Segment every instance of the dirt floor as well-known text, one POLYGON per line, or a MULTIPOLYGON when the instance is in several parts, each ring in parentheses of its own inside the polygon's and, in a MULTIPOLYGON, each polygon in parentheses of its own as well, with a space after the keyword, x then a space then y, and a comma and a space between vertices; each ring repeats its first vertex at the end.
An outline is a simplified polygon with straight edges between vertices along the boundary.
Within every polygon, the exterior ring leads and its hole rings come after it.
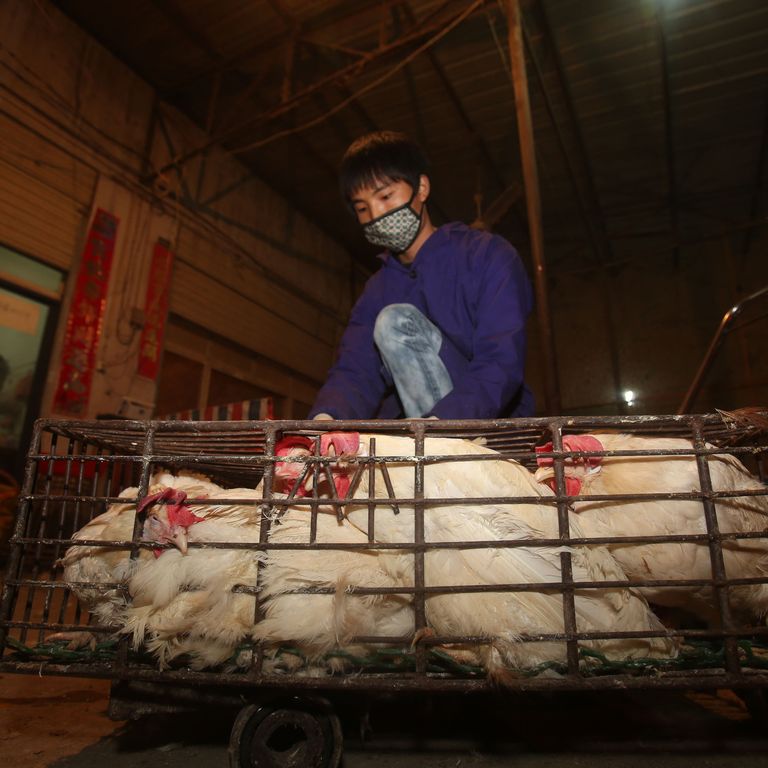
POLYGON ((2 755, 2 765, 6 768, 42 768, 65 756, 76 754, 118 730, 122 724, 108 720, 106 711, 109 691, 109 682, 68 678, 43 678, 26 675, 0 675, 0 751, 2 755))
MULTIPOLYGON (((662 693, 637 691, 625 693, 473 696, 352 698, 333 701, 345 731, 344 768, 393 768, 397 766, 435 768, 493 768, 510 765, 519 768, 645 768, 652 766, 687 768, 695 761, 697 768, 763 768, 768 762, 768 730, 751 716, 742 700, 730 693, 662 693)), ((144 768, 193 768, 226 767, 228 739, 235 711, 220 711, 183 715, 149 715, 135 721, 113 722, 106 716, 110 684, 102 681, 15 675, 0 675, 0 764, 5 768, 144 768)))

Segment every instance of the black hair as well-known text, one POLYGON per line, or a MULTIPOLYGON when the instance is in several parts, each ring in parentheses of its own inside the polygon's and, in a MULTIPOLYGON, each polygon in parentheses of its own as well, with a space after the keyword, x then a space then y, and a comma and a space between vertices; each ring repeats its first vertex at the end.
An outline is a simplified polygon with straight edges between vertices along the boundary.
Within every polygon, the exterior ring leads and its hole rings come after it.
POLYGON ((348 203, 356 192, 379 181, 406 181, 415 192, 418 188, 421 175, 428 175, 428 162, 420 147, 402 133, 391 131, 377 131, 362 136, 352 143, 344 154, 340 169, 340 188, 345 199, 348 203))

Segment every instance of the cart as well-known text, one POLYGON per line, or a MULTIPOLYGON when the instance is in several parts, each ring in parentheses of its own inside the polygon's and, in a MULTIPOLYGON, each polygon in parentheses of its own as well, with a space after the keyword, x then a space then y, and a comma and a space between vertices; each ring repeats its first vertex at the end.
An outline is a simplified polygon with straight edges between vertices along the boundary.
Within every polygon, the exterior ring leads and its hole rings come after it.
MULTIPOLYGON (((231 422, 39 420, 34 427, 0 604, 0 672, 93 677, 111 679, 110 716, 117 719, 210 706, 238 708, 230 742, 230 765, 338 766, 344 741, 332 701, 344 692, 431 693, 498 690, 500 684, 475 665, 458 662, 441 649, 487 647, 493 637, 441 635, 429 627, 429 601, 440 595, 546 591, 559 595, 563 614, 561 631, 519 636, 519 643, 561 643, 563 659, 537 670, 522 670, 505 678, 503 686, 514 691, 589 691, 635 689, 738 689, 757 711, 762 706, 768 675, 766 624, 738 618, 730 608, 732 588, 747 584, 768 584, 766 572, 730 578, 724 567, 723 548, 747 538, 768 551, 768 517, 763 531, 725 534, 718 529, 717 504, 732 498, 768 495, 768 488, 713 490, 707 457, 725 453, 735 456, 765 484, 766 471, 766 414, 759 412, 704 415, 538 418, 484 421, 247 421, 231 422), (118 502, 121 489, 137 486, 136 503, 147 495, 153 471, 199 471, 226 488, 260 486, 252 511, 261 531, 248 550, 261 556, 276 548, 269 534, 288 504, 303 506, 313 522, 322 507, 330 505, 341 519, 361 476, 370 480, 364 503, 370 524, 366 552, 407 552, 413 571, 401 587, 378 588, 347 584, 346 593, 364 595, 397 593, 410 599, 414 627, 406 636, 357 636, 353 641, 387 652, 348 662, 345 670, 274 669, 264 644, 246 636, 238 650, 242 664, 194 670, 181 660, 165 668, 83 608, 58 563, 80 527, 118 502), (442 585, 425 576, 425 561, 433 551, 450 549, 458 552, 488 545, 477 541, 432 542, 425 538, 425 513, 442 505, 530 504, 534 499, 497 492, 494 498, 428 498, 425 494, 425 469, 458 457, 425 453, 425 444, 434 436, 476 441, 533 471, 541 457, 551 458, 555 476, 554 495, 535 501, 548 504, 557 522, 557 537, 496 540, 492 547, 559 547, 560 575, 558 582, 442 585), (596 539, 571 536, 574 496, 566 491, 565 468, 579 453, 564 447, 563 437, 604 430, 687 438, 692 448, 682 452, 697 464, 698 486, 680 494, 659 486, 651 495, 616 495, 615 500, 659 499, 697 501, 701 507, 703 534, 669 533, 628 540, 619 536, 596 539), (575 581, 571 562, 573 547, 692 541, 708 548, 712 571, 709 579, 660 580, 624 579, 609 584, 613 590, 634 590, 645 586, 712 589, 715 622, 642 631, 579 631, 574 615, 574 593, 607 585, 575 581), (323 476, 331 481, 335 457, 321 454, 318 446, 324 433, 353 430, 368 435, 365 456, 351 462, 352 486, 346 496, 319 497, 317 489, 323 476), (645 659, 640 663, 610 663, 586 649, 591 641, 671 637, 685 650, 675 659, 645 659), (304 436, 313 448, 286 499, 276 492, 277 447, 286 436, 304 436), (376 519, 411 509, 414 521, 412 540, 395 542, 376 537, 376 519), (407 436, 414 447, 404 456, 377 456, 376 435, 407 436), (87 631, 99 640, 90 648, 70 650, 48 640, 52 633, 87 631), (387 468, 406 464, 414 479, 407 499, 394 493, 387 468), (298 488, 309 485, 316 491, 302 495, 298 488)), ((145 512, 138 514, 133 538, 100 543, 137 558, 149 545, 139 540, 145 512)), ((234 587, 254 597, 254 623, 264 616, 259 582, 269 564, 260 563, 253 582, 234 587)), ((351 545, 318 544, 312 532, 307 540, 287 546, 292 550, 343 549, 351 545)), ((123 590, 130 602, 126 584, 85 584, 78 587, 123 590)), ((663 459, 665 450, 623 452, 663 459)), ((296 589, 310 600, 329 589, 296 589)), ((237 546, 224 542, 210 546, 221 549, 237 546)))

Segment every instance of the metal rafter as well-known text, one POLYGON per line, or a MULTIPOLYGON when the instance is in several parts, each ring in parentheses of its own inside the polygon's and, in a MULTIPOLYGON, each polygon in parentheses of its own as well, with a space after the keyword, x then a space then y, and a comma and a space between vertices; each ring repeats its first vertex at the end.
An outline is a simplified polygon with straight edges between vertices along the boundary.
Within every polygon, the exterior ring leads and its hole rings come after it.
MULTIPOLYGON (((157 173, 165 172, 175 165, 182 164, 204 152, 212 146, 223 142, 240 132, 281 117, 297 107, 319 90, 346 80, 351 76, 359 74, 366 65, 383 60, 388 56, 402 53, 403 49, 413 45, 417 50, 424 38, 432 34, 437 34, 446 27, 446 21, 424 26, 386 46, 380 46, 367 53, 363 60, 343 67, 327 75, 296 93, 292 98, 259 115, 245 120, 238 125, 219 133, 197 147, 185 153, 159 170, 157 173)), ((490 0, 479 0, 470 10, 465 9, 457 14, 454 19, 465 19, 481 10, 490 0)), ((450 2, 440 7, 444 9, 450 2)))
MULTIPOLYGON (((490 176, 502 191, 506 188, 507 183, 500 173, 497 166, 486 144, 465 109, 456 91, 445 72, 444 68, 432 50, 428 50, 425 55, 435 73, 440 81, 447 96, 467 134, 471 142, 475 147, 490 176)), ((415 25, 415 17, 407 0, 403 0, 401 6, 408 21, 411 25, 415 25)))
MULTIPOLYGON (((269 58, 284 44, 284 34, 277 34, 269 39, 245 50, 234 56, 227 58, 212 68, 208 68, 169 86, 169 90, 181 89, 186 88, 200 80, 237 67, 244 61, 256 54, 269 58)), ((369 13, 371 8, 380 4, 380 0, 372 0, 368 2, 357 0, 351 12, 337 13, 337 9, 330 9, 320 14, 311 20, 302 22, 303 35, 308 36, 320 32, 325 28, 352 18, 369 13)), ((270 3, 277 16, 282 18, 284 14, 276 9, 283 6, 270 3)), ((358 53, 362 57, 367 53, 362 51, 358 53)))
MULTIPOLYGON (((295 85, 295 60, 298 55, 299 48, 305 42, 301 33, 301 24, 297 18, 284 8, 281 0, 268 0, 270 6, 283 23, 286 33, 290 35, 291 43, 289 54, 290 58, 290 65, 286 64, 286 73, 282 93, 283 102, 289 99, 292 94, 292 89, 287 89, 286 84, 295 85)), ((348 145, 352 140, 345 127, 333 114, 329 122, 344 146, 348 145)), ((319 106, 322 111, 327 111, 329 107, 327 100, 321 92, 313 94, 313 99, 319 106)), ((311 45, 304 48, 315 63, 320 58, 316 48, 311 45)))
MULTIPOLYGON (((220 62, 224 59, 204 32, 193 22, 186 15, 174 0, 152 0, 153 4, 171 20, 177 28, 181 32, 210 58, 214 61, 220 62)), ((317 152, 313 147, 300 136, 294 137, 305 156, 311 157, 314 164, 335 181, 336 177, 336 168, 317 152)), ((162 170, 166 171, 174 168, 180 171, 180 165, 171 163, 162 170)), ((207 127, 213 124, 210 108, 206 122, 207 127)), ((249 97, 256 96, 255 89, 246 88, 249 97)), ((278 190, 283 194, 290 194, 291 190, 285 188, 278 190)), ((228 188, 229 193, 237 188, 239 184, 228 188)), ((216 142, 207 141, 209 149, 216 142)), ((198 178, 198 190, 201 186, 202 181, 198 178)), ((152 174, 151 179, 155 178, 157 174, 152 174)), ((215 198, 220 199, 221 195, 215 198)))
POLYGON ((175 0, 151 0, 152 4, 159 10, 192 42, 218 64, 224 62, 224 57, 219 53, 203 30, 190 20, 186 13, 181 9, 175 0))
MULTIPOLYGON (((210 77, 218 72, 237 68, 245 61, 256 55, 268 59, 274 58, 275 52, 285 45, 285 33, 281 32, 260 43, 224 60, 215 66, 200 71, 189 77, 168 86, 168 91, 187 88, 200 80, 210 77)), ((357 16, 366 16, 372 9, 381 7, 381 0, 356 0, 353 11, 339 12, 338 8, 329 8, 311 19, 302 20, 302 34, 308 43, 320 44, 311 38, 337 24, 345 22, 357 16)), ((429 16, 427 22, 434 17, 438 16, 451 5, 460 5, 464 0, 447 0, 429 16)), ((343 49, 358 61, 364 60, 370 51, 355 51, 347 48, 343 49)), ((283 16, 276 11, 278 18, 283 16)))

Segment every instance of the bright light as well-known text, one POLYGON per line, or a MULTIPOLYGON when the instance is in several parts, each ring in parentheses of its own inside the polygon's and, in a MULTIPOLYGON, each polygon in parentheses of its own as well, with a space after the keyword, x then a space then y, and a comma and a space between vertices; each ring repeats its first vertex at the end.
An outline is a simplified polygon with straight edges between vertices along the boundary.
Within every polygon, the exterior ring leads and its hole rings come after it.
POLYGON ((635 398, 635 392, 632 390, 625 390, 624 395, 624 399, 627 405, 633 405, 635 398))

